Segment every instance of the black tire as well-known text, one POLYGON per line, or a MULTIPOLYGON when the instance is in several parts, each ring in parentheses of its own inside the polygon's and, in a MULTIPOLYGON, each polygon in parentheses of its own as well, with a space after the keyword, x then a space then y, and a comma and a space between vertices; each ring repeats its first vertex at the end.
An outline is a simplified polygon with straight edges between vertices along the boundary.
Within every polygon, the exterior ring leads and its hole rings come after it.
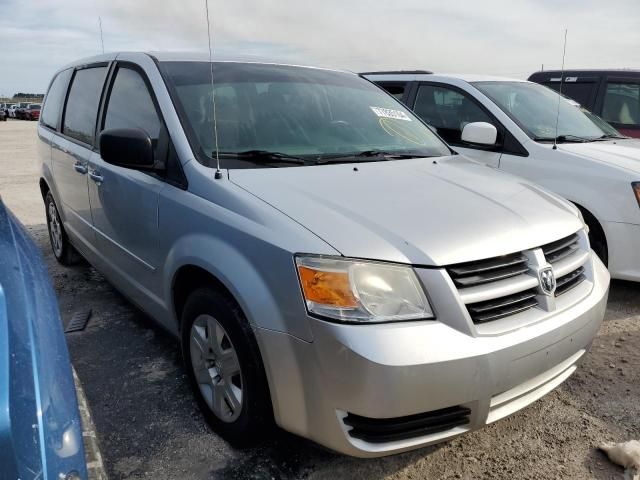
POLYGON ((226 294, 211 286, 199 288, 190 294, 186 301, 181 320, 181 340, 182 354, 192 388, 198 404, 207 422, 213 430, 234 446, 241 448, 252 446, 260 442, 274 425, 272 404, 264 367, 256 340, 248 321, 235 301, 226 294), (242 392, 242 401, 239 415, 234 421, 224 421, 216 415, 207 403, 196 379, 191 352, 191 333, 195 320, 204 315, 212 316, 224 329, 236 353, 241 372, 242 392))
POLYGON ((51 192, 47 192, 45 199, 45 209, 50 242, 54 256, 59 263, 66 266, 70 266, 76 263, 79 256, 69 240, 59 215, 57 206, 51 192), (52 215, 55 215, 59 231, 56 236, 52 215), (54 237, 58 237, 59 246, 57 246, 54 237))

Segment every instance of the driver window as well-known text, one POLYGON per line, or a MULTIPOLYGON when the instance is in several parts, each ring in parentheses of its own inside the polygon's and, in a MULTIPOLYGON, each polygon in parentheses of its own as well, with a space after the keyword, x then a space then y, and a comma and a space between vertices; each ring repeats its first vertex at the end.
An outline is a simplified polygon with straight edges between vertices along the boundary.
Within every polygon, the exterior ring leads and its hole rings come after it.
POLYGON ((484 112, 472 98, 461 92, 446 87, 429 85, 421 85, 418 90, 414 106, 415 113, 428 124, 436 129, 438 134, 449 144, 458 145, 464 144, 461 140, 462 129, 466 124, 474 122, 484 122, 493 123, 489 116, 484 112))
POLYGON ((152 140, 157 141, 161 130, 161 122, 146 84, 138 72, 129 68, 119 67, 110 94, 104 122, 104 129, 119 128, 138 128, 144 130, 152 140))

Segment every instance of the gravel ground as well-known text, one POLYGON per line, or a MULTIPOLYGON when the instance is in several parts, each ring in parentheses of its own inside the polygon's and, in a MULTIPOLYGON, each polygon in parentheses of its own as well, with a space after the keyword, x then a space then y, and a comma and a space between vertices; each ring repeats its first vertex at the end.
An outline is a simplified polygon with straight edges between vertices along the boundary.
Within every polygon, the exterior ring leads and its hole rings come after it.
POLYGON ((0 125, 0 195, 26 225, 42 249, 58 296, 64 323, 78 310, 91 307, 93 314, 85 331, 66 335, 73 362, 91 407, 106 466, 111 479, 346 479, 521 479, 623 479, 623 470, 609 462, 595 447, 606 440, 621 441, 640 437, 640 284, 613 282, 605 321, 584 363, 572 377, 558 389, 522 411, 484 429, 437 446, 382 459, 360 460, 329 453, 306 441, 284 432, 276 432, 271 440, 258 448, 242 451, 233 449, 205 426, 191 395, 175 341, 123 298, 86 262, 68 269, 57 264, 50 252, 35 168, 35 123, 9 121, 0 125))

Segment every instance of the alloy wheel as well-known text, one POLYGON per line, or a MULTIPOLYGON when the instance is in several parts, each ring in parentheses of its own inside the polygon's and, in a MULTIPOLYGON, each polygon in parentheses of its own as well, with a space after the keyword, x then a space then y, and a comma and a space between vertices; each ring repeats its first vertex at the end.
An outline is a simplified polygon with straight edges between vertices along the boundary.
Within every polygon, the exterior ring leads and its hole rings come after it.
POLYGON ((203 398, 213 413, 221 420, 225 422, 233 422, 238 418, 242 410, 243 394, 243 382, 241 369, 237 354, 229 336, 223 326, 211 315, 200 315, 195 320, 191 328, 190 337, 190 353, 193 372, 203 398))
POLYGON ((55 205, 52 201, 48 205, 49 231, 51 243, 54 253, 56 257, 60 257, 62 255, 63 245, 62 229, 58 213, 55 205))

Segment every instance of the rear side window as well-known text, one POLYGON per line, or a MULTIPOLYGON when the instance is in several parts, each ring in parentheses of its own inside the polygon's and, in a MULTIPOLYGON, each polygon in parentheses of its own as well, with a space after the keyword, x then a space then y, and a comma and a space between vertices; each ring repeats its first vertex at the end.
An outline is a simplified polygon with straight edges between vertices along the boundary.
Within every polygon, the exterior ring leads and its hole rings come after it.
POLYGON ((119 128, 138 128, 144 130, 151 139, 158 139, 161 127, 161 122, 146 84, 140 74, 133 69, 120 67, 117 72, 109 98, 104 125, 104 129, 119 128))
MULTIPOLYGON (((566 80, 562 85, 562 94, 574 100, 587 109, 591 108, 592 101, 592 97, 596 84, 595 82, 582 82, 572 83, 566 80)), ((544 85, 558 92, 560 89, 560 82, 545 82, 544 85)))
POLYGON ((462 144, 461 137, 462 130, 466 124, 476 122, 487 122, 493 124, 491 119, 478 105, 473 99, 459 91, 440 86, 426 85, 420 85, 414 107, 414 112, 428 124, 435 128, 440 136, 450 144, 462 144))
POLYGON ((107 69, 106 67, 93 67, 76 71, 75 75, 73 79, 67 102, 64 118, 63 127, 63 133, 82 142, 89 144, 93 144, 95 127, 100 99, 101 94, 107 69))
POLYGON ((605 93, 602 117, 609 122, 620 125, 640 125, 640 83, 619 83, 609 82, 605 93))
POLYGON ((379 82, 378 85, 397 99, 402 101, 407 88, 407 83, 389 82, 379 82))
POLYGON ((53 81, 46 96, 41 118, 41 122, 45 125, 53 129, 57 129, 62 107, 67 90, 69 80, 73 71, 72 68, 59 73, 53 81))

